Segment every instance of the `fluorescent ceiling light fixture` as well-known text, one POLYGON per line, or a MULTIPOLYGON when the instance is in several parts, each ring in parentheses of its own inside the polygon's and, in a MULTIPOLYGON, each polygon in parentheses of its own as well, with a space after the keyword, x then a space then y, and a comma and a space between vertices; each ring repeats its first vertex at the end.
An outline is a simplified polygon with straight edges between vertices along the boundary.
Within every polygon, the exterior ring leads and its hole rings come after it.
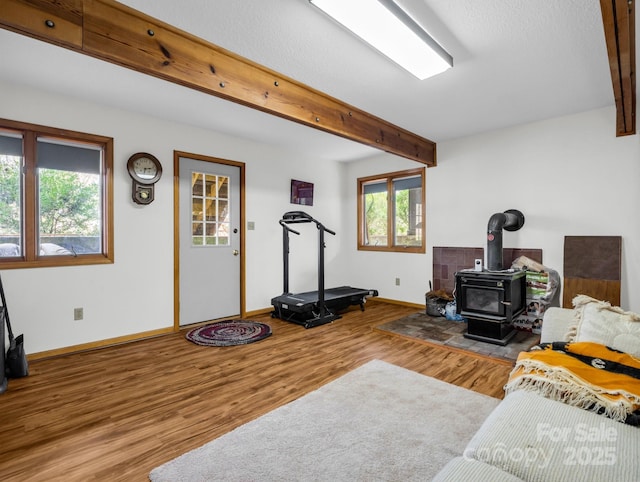
POLYGON ((421 80, 441 73, 453 66, 453 58, 438 43, 392 0, 308 0, 314 5, 382 53, 421 80))

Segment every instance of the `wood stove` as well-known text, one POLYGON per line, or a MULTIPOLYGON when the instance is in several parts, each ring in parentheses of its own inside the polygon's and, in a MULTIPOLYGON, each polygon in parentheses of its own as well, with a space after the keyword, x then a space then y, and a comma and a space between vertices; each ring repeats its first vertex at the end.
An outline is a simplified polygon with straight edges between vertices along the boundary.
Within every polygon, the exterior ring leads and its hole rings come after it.
POLYGON ((524 311, 526 302, 526 271, 508 270, 499 272, 464 270, 456 273, 456 296, 457 312, 467 319, 468 325, 465 337, 495 344, 506 345, 516 333, 512 325, 513 319, 524 311))
POLYGON ((513 319, 525 310, 526 294, 526 271, 510 269, 503 270, 503 258, 502 237, 503 229, 510 231, 519 230, 524 224, 524 215, 518 210, 511 209, 501 213, 496 213, 489 219, 487 233, 487 261, 488 269, 466 270, 456 273, 456 311, 468 320, 468 328, 464 337, 501 345, 506 345, 516 333, 512 325, 513 319))

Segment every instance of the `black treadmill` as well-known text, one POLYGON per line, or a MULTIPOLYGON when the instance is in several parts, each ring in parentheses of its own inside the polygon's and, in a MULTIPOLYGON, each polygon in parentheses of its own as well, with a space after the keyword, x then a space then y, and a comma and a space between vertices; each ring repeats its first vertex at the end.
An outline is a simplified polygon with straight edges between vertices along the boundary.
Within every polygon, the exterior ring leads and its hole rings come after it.
POLYGON ((378 296, 377 290, 355 288, 348 286, 326 289, 324 287, 324 232, 335 236, 335 232, 329 229, 306 213, 301 211, 292 211, 284 214, 279 223, 283 229, 283 295, 272 298, 271 303, 275 309, 270 315, 286 321, 299 324, 307 328, 318 326, 331 322, 342 317, 337 314, 352 305, 359 305, 362 311, 367 297, 378 296), (298 223, 315 223, 319 233, 318 282, 318 287, 317 291, 298 293, 289 293, 289 233, 300 234, 288 225, 298 223))

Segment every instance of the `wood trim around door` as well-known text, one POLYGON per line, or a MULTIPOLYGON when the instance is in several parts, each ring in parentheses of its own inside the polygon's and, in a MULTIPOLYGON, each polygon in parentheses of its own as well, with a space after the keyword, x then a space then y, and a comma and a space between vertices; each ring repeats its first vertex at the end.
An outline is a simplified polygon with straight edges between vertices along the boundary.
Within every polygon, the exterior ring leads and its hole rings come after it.
POLYGON ((179 331, 180 327, 179 312, 180 314, 179 284, 180 268, 179 264, 180 254, 179 217, 179 177, 180 157, 186 157, 190 159, 238 167, 240 171, 240 283, 240 315, 242 318, 246 317, 246 313, 245 248, 246 223, 245 220, 245 163, 180 151, 174 151, 173 168, 174 198, 173 208, 174 236, 174 331, 179 331))

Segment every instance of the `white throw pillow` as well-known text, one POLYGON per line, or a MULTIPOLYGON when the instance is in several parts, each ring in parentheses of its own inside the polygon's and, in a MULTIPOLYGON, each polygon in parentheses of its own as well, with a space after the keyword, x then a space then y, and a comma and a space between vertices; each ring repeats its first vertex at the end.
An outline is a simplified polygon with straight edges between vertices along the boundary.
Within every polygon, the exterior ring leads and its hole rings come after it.
POLYGON ((621 308, 612 306, 609 302, 600 301, 585 295, 578 295, 573 299, 575 323, 567 334, 567 340, 575 342, 592 342, 602 344, 619 351, 627 353, 640 359, 640 315, 632 312, 625 312, 621 308))

